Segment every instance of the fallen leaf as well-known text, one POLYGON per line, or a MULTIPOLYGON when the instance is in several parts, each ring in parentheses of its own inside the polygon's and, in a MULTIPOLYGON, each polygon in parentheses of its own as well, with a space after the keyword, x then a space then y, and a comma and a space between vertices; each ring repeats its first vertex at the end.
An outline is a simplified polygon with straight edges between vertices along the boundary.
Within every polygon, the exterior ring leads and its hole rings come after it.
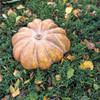
POLYGON ((8 95, 5 96, 5 97, 0 100, 8 100, 10 96, 8 95))
POLYGON ((10 86, 10 93, 14 93, 15 92, 15 88, 11 85, 10 86))
POLYGON ((55 7, 57 4, 54 2, 48 2, 47 4, 55 7))
POLYGON ((66 7, 65 11, 67 15, 71 13, 73 9, 72 7, 66 7))
POLYGON ((16 77, 17 77, 17 73, 20 72, 18 70, 14 70, 13 76, 14 75, 16 77))
POLYGON ((91 89, 88 89, 89 96, 91 96, 91 89))
POLYGON ((71 78, 74 74, 74 69, 70 67, 69 67, 67 71, 67 79, 71 78))
POLYGON ((99 48, 94 48, 94 51, 99 53, 100 52, 99 48))
POLYGON ((99 85, 95 84, 93 86, 95 90, 98 90, 100 87, 99 85))
POLYGON ((74 15, 77 17, 78 17, 78 13, 80 12, 80 9, 77 9, 73 10, 74 15))
POLYGON ((28 14, 28 16, 32 15, 32 11, 28 9, 23 12, 28 14))
POLYGON ((83 55, 83 59, 87 59, 85 60, 89 59, 89 55, 87 54, 85 55, 83 55))
POLYGON ((7 19, 7 15, 6 14, 2 14, 2 16, 6 19, 7 19))
POLYGON ((61 62, 61 66, 63 63, 64 59, 62 57, 61 62))
POLYGON ((28 21, 28 18, 23 16, 18 16, 16 17, 16 21, 15 25, 19 24, 21 22, 19 21, 24 21, 24 23, 27 19, 28 21))
POLYGON ((61 78, 61 76, 59 75, 54 76, 56 77, 56 81, 59 81, 61 78))
POLYGON ((30 81, 30 79, 26 80, 23 84, 23 85, 29 83, 30 81))
POLYGON ((42 85, 39 86, 42 87, 45 91, 45 87, 42 85))
POLYGON ((51 90, 52 88, 53 87, 48 87, 48 90, 51 90))
POLYGON ((94 49, 95 45, 94 43, 88 42, 87 41, 86 45, 89 50, 92 49, 94 49))
POLYGON ((34 72, 33 72, 30 74, 30 78, 32 78, 34 74, 34 72))
POLYGON ((13 91, 12 96, 15 97, 20 94, 19 88, 14 92, 13 91))
POLYGON ((76 35, 76 30, 74 30, 72 34, 75 35, 76 35))
POLYGON ((47 98, 45 97, 43 97, 43 100, 47 100, 47 98))
POLYGON ((86 61, 82 64, 81 62, 79 68, 85 70, 88 68, 90 68, 90 70, 93 70, 93 66, 94 67, 92 62, 90 61, 86 61))
POLYGON ((6 23, 2 22, 0 25, 0 27, 4 27, 2 26, 6 23))
POLYGON ((68 54, 67 59, 72 60, 73 60, 74 56, 69 55, 68 54))
POLYGON ((16 9, 21 9, 26 8, 24 6, 20 5, 16 7, 18 8, 16 9))
POLYGON ((44 81, 40 80, 35 79, 34 83, 36 84, 40 84, 44 81))
POLYGON ((95 44, 100 44, 100 42, 95 42, 95 44))
POLYGON ((72 4, 70 3, 66 3, 66 6, 71 6, 72 8, 72 4))
POLYGON ((41 90, 39 86, 37 85, 35 85, 37 90, 40 91, 41 90))
POLYGON ((15 12, 10 8, 7 13, 8 15, 8 17, 11 13, 15 12))
POLYGON ((0 83, 2 80, 2 75, 0 75, 0 83))

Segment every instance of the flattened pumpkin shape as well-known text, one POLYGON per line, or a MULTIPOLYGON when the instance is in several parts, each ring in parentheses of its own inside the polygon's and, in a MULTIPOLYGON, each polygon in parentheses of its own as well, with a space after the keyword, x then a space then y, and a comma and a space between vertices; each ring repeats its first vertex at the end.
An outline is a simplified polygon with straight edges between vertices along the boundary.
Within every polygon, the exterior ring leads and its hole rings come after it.
POLYGON ((68 52, 70 48, 70 40, 67 38, 65 30, 57 26, 51 19, 47 19, 43 20, 43 21, 39 19, 36 19, 29 23, 28 23, 27 27, 23 27, 12 37, 13 53, 14 57, 17 61, 21 62, 22 66, 26 69, 35 69, 39 67, 39 68, 44 69, 44 70, 49 68, 53 63, 58 62, 62 59, 64 54, 68 52))

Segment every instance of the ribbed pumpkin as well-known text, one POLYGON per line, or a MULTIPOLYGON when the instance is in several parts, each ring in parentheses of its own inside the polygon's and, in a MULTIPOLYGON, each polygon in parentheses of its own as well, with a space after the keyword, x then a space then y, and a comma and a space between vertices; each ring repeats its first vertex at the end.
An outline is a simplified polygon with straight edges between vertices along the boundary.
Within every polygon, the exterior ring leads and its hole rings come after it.
POLYGON ((59 62, 63 57, 64 53, 67 53, 69 51, 70 47, 70 42, 66 35, 66 34, 65 30, 57 26, 51 19, 47 19, 42 21, 40 19, 36 19, 29 23, 28 23, 27 27, 23 27, 20 29, 19 29, 18 33, 17 33, 12 37, 13 53, 14 57, 16 60, 21 62, 22 66, 26 69, 35 69, 39 67, 42 69, 47 69, 55 62, 59 62))

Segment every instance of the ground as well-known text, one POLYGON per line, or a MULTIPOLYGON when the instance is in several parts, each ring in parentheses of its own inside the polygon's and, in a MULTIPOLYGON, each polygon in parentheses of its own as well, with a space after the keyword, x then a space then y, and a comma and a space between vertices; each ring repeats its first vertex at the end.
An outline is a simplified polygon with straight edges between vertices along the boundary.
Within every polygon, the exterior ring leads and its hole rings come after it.
POLYGON ((0 100, 4 100, 4 98, 8 98, 8 100, 90 100, 99 100, 100 98, 100 85, 100 60, 100 23, 100 4, 99 0, 12 0, 12 2, 6 1, 8 0, 3 0, 3 2, 0 2, 0 100), (14 34, 22 27, 25 26, 35 18, 39 18, 42 20, 49 18, 53 20, 59 27, 61 27, 66 30, 67 36, 70 39, 71 43, 71 47, 69 52, 65 54, 63 59, 58 63, 53 64, 48 70, 34 69, 36 70, 28 70, 24 69, 20 63, 15 60, 12 53, 13 49, 11 39, 14 34))

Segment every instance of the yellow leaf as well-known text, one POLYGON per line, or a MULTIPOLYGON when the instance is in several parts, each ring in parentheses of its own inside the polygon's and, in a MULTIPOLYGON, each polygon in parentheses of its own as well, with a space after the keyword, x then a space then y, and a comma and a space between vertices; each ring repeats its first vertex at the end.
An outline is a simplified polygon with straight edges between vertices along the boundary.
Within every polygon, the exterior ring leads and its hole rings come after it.
POLYGON ((12 96, 15 97, 20 94, 19 88, 14 92, 13 91, 12 96))
POLYGON ((23 83, 26 84, 30 82, 30 78, 29 80, 27 80, 23 83))
POLYGON ((73 9, 72 7, 66 7, 65 11, 67 15, 71 13, 73 9))
POLYGON ((0 83, 2 80, 2 75, 0 75, 0 83))
POLYGON ((35 79, 34 83, 36 84, 40 84, 44 81, 40 80, 35 79))
POLYGON ((8 16, 15 11, 11 10, 13 9, 9 9, 7 13, 8 15, 8 16))
POLYGON ((16 75, 18 71, 19 72, 18 70, 14 70, 13 76, 14 75, 16 77, 18 76, 16 75))
POLYGON ((73 10, 74 15, 77 17, 78 17, 78 13, 81 11, 78 9, 74 9, 76 10, 73 10))
POLYGON ((90 68, 90 70, 93 70, 93 66, 94 67, 92 62, 90 61, 85 61, 82 65, 82 62, 79 67, 80 69, 87 70, 85 69, 90 68))
POLYGON ((20 5, 16 7, 18 8, 16 9, 21 9, 26 8, 24 6, 20 5))
POLYGON ((71 60, 75 57, 70 55, 69 55, 68 54, 67 59, 71 60))
POLYGON ((56 77, 56 81, 59 81, 61 78, 61 76, 59 75, 54 76, 56 77))
POLYGON ((15 91, 14 87, 11 85, 10 88, 10 93, 14 93, 15 91))
POLYGON ((63 63, 64 59, 61 59, 61 66, 63 63))
POLYGON ((43 100, 47 100, 46 97, 43 97, 43 100))

